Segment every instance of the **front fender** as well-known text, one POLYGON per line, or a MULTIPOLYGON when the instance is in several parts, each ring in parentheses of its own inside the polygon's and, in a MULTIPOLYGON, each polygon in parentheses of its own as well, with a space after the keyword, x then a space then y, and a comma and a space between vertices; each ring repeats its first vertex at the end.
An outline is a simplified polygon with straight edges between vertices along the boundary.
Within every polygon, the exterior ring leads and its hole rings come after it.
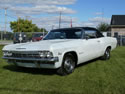
POLYGON ((76 52, 77 54, 77 51, 73 49, 57 49, 59 50, 54 50, 54 57, 58 57, 59 59, 59 60, 56 64, 57 67, 61 67, 62 65, 63 59, 65 54, 71 52, 76 52))

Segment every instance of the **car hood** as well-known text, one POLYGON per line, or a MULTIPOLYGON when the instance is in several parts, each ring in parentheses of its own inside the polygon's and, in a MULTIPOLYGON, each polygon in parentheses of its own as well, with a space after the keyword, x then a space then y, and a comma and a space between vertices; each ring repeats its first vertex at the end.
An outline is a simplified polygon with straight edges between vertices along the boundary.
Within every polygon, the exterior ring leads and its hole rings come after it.
POLYGON ((45 50, 49 50, 54 49, 52 47, 54 46, 55 47, 56 44, 58 46, 60 44, 72 41, 76 40, 74 39, 69 39, 71 40, 67 39, 59 39, 57 40, 44 40, 37 42, 32 42, 24 43, 16 44, 8 45, 3 48, 3 50, 16 51, 38 51, 45 50))

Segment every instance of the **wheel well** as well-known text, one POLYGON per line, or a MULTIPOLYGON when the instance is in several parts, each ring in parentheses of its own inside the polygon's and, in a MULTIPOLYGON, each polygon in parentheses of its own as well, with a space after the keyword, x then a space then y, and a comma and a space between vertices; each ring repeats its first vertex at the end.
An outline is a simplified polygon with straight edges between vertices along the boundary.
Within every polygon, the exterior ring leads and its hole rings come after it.
POLYGON ((111 51, 111 46, 109 46, 105 49, 110 49, 111 51))
POLYGON ((65 57, 66 54, 70 54, 69 53, 73 55, 75 59, 75 61, 77 66, 78 58, 77 53, 74 51, 70 51, 72 52, 68 52, 64 54, 65 57))

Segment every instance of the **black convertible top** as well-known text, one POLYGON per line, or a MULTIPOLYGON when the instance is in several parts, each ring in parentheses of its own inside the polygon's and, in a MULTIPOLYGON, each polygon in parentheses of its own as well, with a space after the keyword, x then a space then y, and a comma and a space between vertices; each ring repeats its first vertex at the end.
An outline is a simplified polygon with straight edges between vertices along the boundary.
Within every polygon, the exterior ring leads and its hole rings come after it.
POLYGON ((76 29, 80 29, 89 30, 87 29, 91 30, 90 29, 98 31, 96 28, 90 27, 74 27, 70 28, 66 28, 54 29, 55 30, 60 30, 71 29, 71 30, 76 29))

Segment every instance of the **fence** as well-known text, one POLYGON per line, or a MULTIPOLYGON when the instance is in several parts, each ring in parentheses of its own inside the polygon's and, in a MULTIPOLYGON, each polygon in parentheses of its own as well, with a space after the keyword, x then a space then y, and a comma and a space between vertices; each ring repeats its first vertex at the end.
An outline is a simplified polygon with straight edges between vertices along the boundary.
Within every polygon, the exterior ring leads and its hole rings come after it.
POLYGON ((125 32, 124 34, 125 30, 123 33, 118 31, 113 32, 109 31, 108 30, 105 34, 104 32, 104 36, 113 37, 115 37, 116 38, 118 43, 116 44, 119 46, 125 46, 125 32))
POLYGON ((38 41, 42 39, 47 33, 45 32, 20 32, 16 33, 8 32, 4 33, 6 32, 0 32, 0 41, 11 41, 15 43, 19 43, 31 41, 38 41))
MULTIPOLYGON (((23 33, 19 32, 19 33, 8 32, 4 33, 6 32, 0 32, 0 39, 1 41, 5 40, 14 42, 15 43, 19 43, 31 41, 38 41, 42 39, 47 33, 41 32, 27 32, 23 33)), ((117 32, 114 33, 114 38, 115 36, 118 42, 118 45, 121 46, 125 46, 125 35, 124 34, 122 35, 117 32)), ((112 35, 110 31, 106 31, 108 32, 102 33, 106 36, 107 36, 111 37, 112 35)))
POLYGON ((117 40, 118 41, 118 45, 121 46, 125 46, 125 31, 113 31, 112 33, 117 40))
POLYGON ((3 32, 0 32, 0 40, 13 40, 13 37, 14 33, 10 32, 5 32, 7 33, 3 32))

